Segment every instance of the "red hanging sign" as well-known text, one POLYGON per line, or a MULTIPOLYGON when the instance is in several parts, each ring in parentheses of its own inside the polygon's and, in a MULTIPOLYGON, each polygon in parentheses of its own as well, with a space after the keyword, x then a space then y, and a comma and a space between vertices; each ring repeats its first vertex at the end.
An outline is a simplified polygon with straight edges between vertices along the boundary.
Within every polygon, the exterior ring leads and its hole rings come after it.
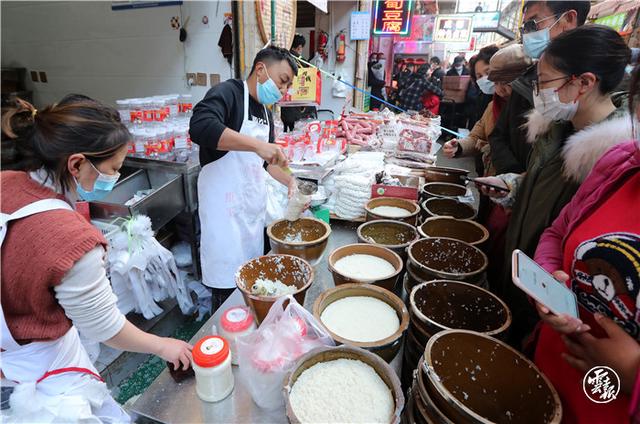
POLYGON ((409 33, 411 20, 410 19, 412 0, 376 0, 374 12, 374 27, 373 31, 375 35, 405 35, 409 33))

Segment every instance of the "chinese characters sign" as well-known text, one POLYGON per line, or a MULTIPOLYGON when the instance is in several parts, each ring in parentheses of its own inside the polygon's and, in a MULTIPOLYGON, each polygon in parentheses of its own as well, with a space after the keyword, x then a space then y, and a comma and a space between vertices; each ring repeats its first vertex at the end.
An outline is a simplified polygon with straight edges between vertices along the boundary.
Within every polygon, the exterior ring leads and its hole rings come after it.
POLYGON ((473 29, 472 23, 473 19, 472 16, 448 15, 441 15, 436 17, 433 40, 437 42, 460 43, 466 43, 470 40, 473 29))
POLYGON ((374 34, 379 35, 405 35, 409 32, 410 26, 410 16, 412 0, 375 0, 374 23, 374 34))

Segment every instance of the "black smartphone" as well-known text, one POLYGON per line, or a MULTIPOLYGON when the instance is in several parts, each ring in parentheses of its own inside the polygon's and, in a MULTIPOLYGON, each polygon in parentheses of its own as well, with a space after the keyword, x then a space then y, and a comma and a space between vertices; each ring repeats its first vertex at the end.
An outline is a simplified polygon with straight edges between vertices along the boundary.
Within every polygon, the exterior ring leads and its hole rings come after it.
POLYGON ((470 181, 475 183, 476 184, 491 188, 495 190, 501 192, 508 193, 511 191, 507 188, 506 188, 487 183, 479 181, 475 178, 466 177, 467 181, 470 181))

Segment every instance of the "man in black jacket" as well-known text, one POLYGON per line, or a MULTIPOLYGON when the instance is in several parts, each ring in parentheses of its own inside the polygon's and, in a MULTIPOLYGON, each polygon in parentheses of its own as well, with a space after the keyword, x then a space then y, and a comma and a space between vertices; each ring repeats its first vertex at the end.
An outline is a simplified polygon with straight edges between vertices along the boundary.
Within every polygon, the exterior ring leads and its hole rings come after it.
MULTIPOLYGON (((503 110, 489 139, 492 161, 498 174, 509 173, 523 173, 526 169, 531 146, 527 141, 525 126, 527 119, 526 115, 533 107, 533 94, 532 81, 537 78, 537 71, 534 65, 520 78, 512 83, 513 92, 507 104, 503 110)), ((522 30, 525 50, 531 55, 540 56, 541 52, 540 47, 546 47, 542 35, 549 34, 546 43, 564 32, 583 25, 590 10, 590 3, 586 1, 526 1, 524 9, 524 16, 522 30)))
POLYGON ((430 82, 437 84, 442 89, 442 81, 445 74, 444 70, 442 68, 440 58, 434 55, 430 60, 431 67, 431 71, 430 82))
POLYGON ((447 71, 446 76, 457 76, 470 75, 468 68, 465 67, 464 64, 465 59, 461 56, 456 56, 454 59, 453 66, 447 71))
POLYGON ((288 187, 291 195, 296 187, 295 180, 282 169, 288 167, 288 161, 282 150, 275 144, 273 117, 267 106, 276 103, 290 87, 297 72, 297 64, 287 50, 275 47, 269 47, 258 52, 247 80, 228 80, 210 89, 202 101, 195 106, 190 123, 190 138, 200 146, 200 172, 197 185, 201 228, 201 259, 203 284, 213 289, 213 310, 235 289, 235 274, 239 266, 246 261, 263 254, 266 199, 266 171, 276 180, 288 187))

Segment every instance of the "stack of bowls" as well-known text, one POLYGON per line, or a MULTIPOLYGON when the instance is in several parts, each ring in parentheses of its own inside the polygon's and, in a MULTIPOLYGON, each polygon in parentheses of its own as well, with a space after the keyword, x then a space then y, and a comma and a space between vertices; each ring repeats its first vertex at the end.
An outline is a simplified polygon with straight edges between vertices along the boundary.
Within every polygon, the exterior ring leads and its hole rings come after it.
POLYGON ((442 167, 433 166, 425 169, 424 172, 424 176, 425 180, 429 183, 436 182, 443 182, 456 184, 461 185, 467 184, 465 177, 470 173, 467 170, 458 168, 442 167))
POLYGON ((425 183, 420 190, 420 201, 421 203, 431 198, 447 198, 457 200, 458 197, 465 196, 467 192, 467 188, 463 185, 437 182, 438 183, 425 183))
POLYGON ((409 246, 408 255, 407 272, 409 276, 409 284, 410 288, 420 283, 438 279, 457 280, 480 284, 486 283, 485 270, 488 264, 488 258, 480 249, 468 243, 446 237, 435 237, 416 241, 409 246))
POLYGON ((413 417, 415 423, 481 423, 485 424, 498 423, 550 424, 560 423, 562 419, 562 406, 558 395, 545 376, 525 357, 506 344, 487 335, 465 330, 447 330, 434 335, 428 342, 418 367, 408 402, 414 409, 405 412, 405 417, 413 417))
POLYGON ((474 246, 481 246, 489 239, 489 231, 482 225, 470 220, 463 220, 450 217, 433 217, 425 220, 418 228, 420 234, 425 238, 434 237, 446 237, 462 241, 470 244, 474 246))
POLYGON ((430 338, 438 332, 450 329, 472 330, 486 335, 504 339, 511 324, 511 313, 506 304, 496 296, 488 291, 474 285, 458 281, 439 280, 420 284, 412 289, 409 298, 410 325, 406 337, 403 367, 403 382, 407 384, 430 338))

